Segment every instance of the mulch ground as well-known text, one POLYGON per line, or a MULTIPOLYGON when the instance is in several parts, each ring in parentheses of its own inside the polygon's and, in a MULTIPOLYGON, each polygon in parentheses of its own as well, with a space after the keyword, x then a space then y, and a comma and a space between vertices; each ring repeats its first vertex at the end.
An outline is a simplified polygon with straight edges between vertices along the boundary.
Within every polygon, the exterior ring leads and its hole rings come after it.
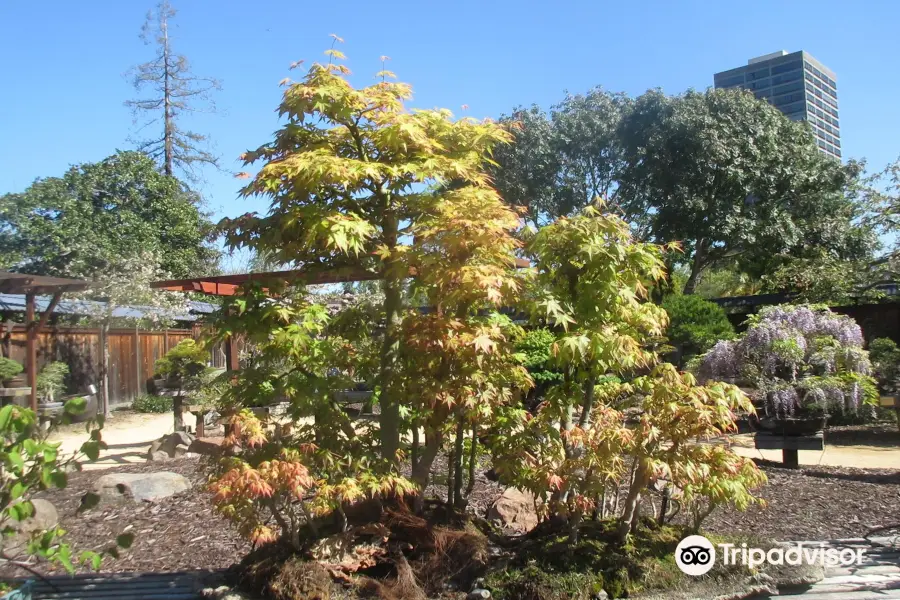
MULTIPOLYGON (((106 559, 101 570, 107 572, 158 572, 203 569, 224 569, 241 559, 252 549, 224 519, 213 513, 208 492, 202 491, 205 480, 203 465, 196 459, 183 459, 162 464, 129 465, 113 469, 71 474, 68 488, 42 494, 57 507, 63 528, 68 532, 69 541, 77 550, 109 548, 118 534, 129 530, 135 534, 134 545, 116 560, 106 559), (161 470, 178 472, 192 481, 195 489, 160 501, 95 508, 79 514, 80 499, 98 477, 113 472, 143 472, 161 470)), ((772 463, 759 462, 768 477, 768 483, 758 494, 768 502, 766 508, 753 508, 745 513, 721 509, 709 517, 704 526, 707 531, 732 534, 741 533, 781 540, 819 540, 862 536, 870 527, 900 521, 900 470, 886 470, 821 467, 787 471, 772 463)), ((470 508, 482 516, 502 490, 500 485, 485 478, 482 471, 470 500, 470 508)), ((430 496, 447 497, 441 477, 428 491, 430 496)), ((435 465, 436 473, 447 467, 440 457, 435 465)), ((7 569, 0 569, 0 575, 14 575, 7 569)))
POLYGON ((743 513, 733 510, 719 510, 712 514, 704 524, 704 529, 722 533, 743 533, 784 541, 819 540, 860 537, 872 527, 900 522, 900 470, 850 468, 825 466, 807 467, 797 470, 780 468, 776 462, 756 461, 768 477, 768 483, 756 494, 767 502, 766 508, 754 507, 743 513))

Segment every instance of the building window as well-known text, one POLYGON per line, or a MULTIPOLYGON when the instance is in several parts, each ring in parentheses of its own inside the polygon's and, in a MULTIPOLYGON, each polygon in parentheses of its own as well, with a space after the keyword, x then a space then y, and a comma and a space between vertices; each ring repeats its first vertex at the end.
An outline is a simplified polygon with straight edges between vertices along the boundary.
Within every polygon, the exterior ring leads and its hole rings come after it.
POLYGON ((772 77, 772 84, 775 85, 786 83, 802 79, 803 76, 801 71, 795 71, 797 72, 788 73, 772 77))
POLYGON ((724 88, 730 87, 744 83, 744 75, 742 74, 731 76, 726 78, 720 79, 717 85, 724 88))
POLYGON ((840 148, 841 147, 839 138, 835 138, 834 143, 834 145, 838 148, 840 148))
POLYGON ((821 140, 817 140, 818 146, 823 149, 827 148, 826 147, 826 143, 824 141, 820 139, 821 140))
POLYGON ((769 76, 769 68, 765 68, 755 71, 747 73, 747 80, 752 81, 764 78, 769 76))
POLYGON ((791 62, 771 67, 771 74, 774 75, 788 72, 796 69, 800 69, 802 65, 800 61, 793 61, 791 62))

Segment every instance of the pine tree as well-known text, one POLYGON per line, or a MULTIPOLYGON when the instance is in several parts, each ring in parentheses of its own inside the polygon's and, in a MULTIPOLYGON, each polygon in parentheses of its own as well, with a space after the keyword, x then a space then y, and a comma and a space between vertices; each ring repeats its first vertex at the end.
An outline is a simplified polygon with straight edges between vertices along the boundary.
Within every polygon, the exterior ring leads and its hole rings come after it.
POLYGON ((134 86, 139 92, 148 89, 147 97, 126 101, 126 105, 134 111, 136 121, 145 113, 150 115, 139 130, 162 123, 161 135, 138 141, 138 149, 160 162, 162 171, 167 175, 173 176, 176 167, 190 179, 197 179, 196 167, 204 164, 219 167, 218 158, 207 149, 209 140, 208 136, 184 129, 179 126, 179 120, 185 113, 204 112, 215 112, 215 106, 210 96, 211 91, 221 89, 220 83, 214 79, 193 76, 187 58, 173 51, 170 21, 177 13, 166 0, 162 0, 157 6, 155 11, 149 11, 141 35, 145 43, 156 47, 156 54, 153 59, 133 68, 134 86))

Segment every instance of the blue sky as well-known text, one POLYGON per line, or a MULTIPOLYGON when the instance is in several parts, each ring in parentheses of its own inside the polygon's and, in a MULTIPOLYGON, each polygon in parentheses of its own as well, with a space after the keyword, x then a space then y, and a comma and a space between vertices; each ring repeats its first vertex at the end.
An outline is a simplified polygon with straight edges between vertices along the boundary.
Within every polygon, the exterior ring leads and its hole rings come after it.
MULTIPOLYGON (((279 79, 301 76, 287 67, 294 60, 321 61, 332 31, 347 40, 342 46, 357 84, 370 83, 383 54, 392 57, 389 67, 415 88, 414 107, 445 107, 477 117, 496 117, 517 105, 536 103, 547 107, 562 98, 566 90, 577 94, 597 85, 635 95, 657 86, 671 94, 712 85, 712 73, 745 64, 748 58, 779 50, 806 50, 837 73, 844 157, 866 158, 875 169, 900 156, 900 82, 895 63, 900 54, 900 3, 893 1, 716 1, 570 2, 545 3, 501 0, 442 2, 343 1, 308 3, 273 0, 258 3, 200 0, 170 0, 179 12, 174 22, 175 49, 189 57, 196 74, 222 79, 223 90, 216 98, 221 114, 201 117, 185 125, 211 136, 226 168, 239 170, 238 154, 265 142, 278 126, 279 79)), ((60 175, 71 164, 102 159, 117 149, 126 149, 135 126, 123 101, 136 95, 123 73, 152 54, 138 37, 150 0, 0 2, 0 193, 20 191, 37 177, 60 175)), ((263 201, 238 199, 239 179, 209 170, 202 191, 216 218, 265 208, 263 201)))

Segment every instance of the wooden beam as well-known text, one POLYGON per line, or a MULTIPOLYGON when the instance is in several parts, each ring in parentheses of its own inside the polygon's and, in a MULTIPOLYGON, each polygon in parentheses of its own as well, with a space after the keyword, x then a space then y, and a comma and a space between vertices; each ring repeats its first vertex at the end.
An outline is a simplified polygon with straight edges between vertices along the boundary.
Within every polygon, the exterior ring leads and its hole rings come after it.
POLYGON ((52 313, 55 309, 62 295, 63 291, 56 291, 54 294, 46 310, 41 315, 40 320, 37 326, 38 332, 45 327, 52 313))
POLYGON ((37 413, 37 385, 36 387, 37 368, 36 361, 37 357, 36 348, 37 324, 35 321, 35 294, 31 292, 26 294, 26 312, 25 319, 27 328, 26 339, 26 349, 27 371, 28 382, 30 386, 30 408, 37 413))

